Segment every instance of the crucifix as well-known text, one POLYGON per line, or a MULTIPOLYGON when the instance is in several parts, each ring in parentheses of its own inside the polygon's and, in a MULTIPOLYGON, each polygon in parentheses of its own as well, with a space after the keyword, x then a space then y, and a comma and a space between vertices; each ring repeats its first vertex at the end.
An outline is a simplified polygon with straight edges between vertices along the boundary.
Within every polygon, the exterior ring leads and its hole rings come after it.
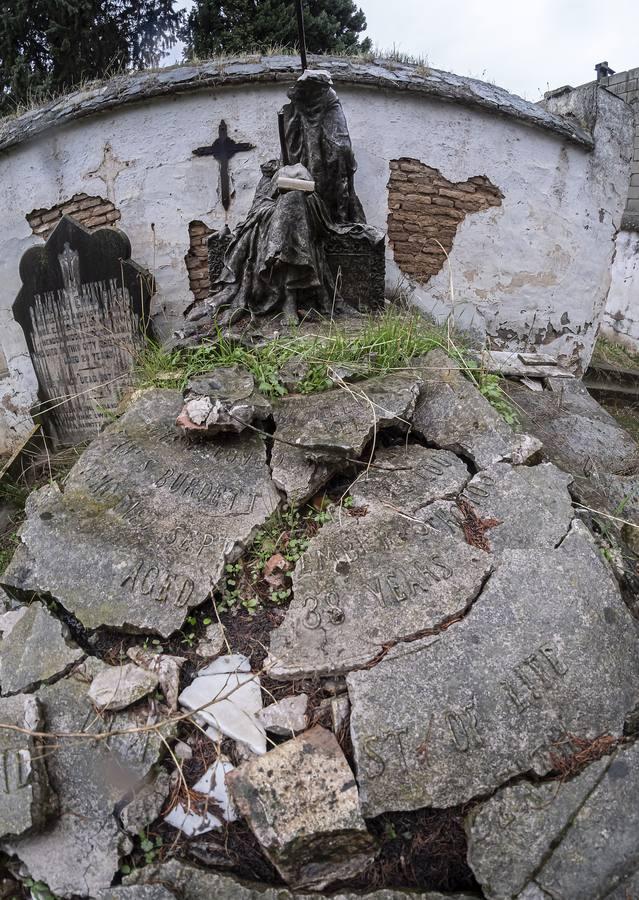
POLYGON ((218 161, 220 168, 221 197, 224 209, 228 211, 230 204, 230 182, 228 162, 237 153, 254 149, 254 145, 247 142, 237 142, 228 137, 228 130, 225 121, 221 120, 218 131, 218 136, 212 145, 200 147, 193 150, 193 155, 200 156, 212 156, 218 161))

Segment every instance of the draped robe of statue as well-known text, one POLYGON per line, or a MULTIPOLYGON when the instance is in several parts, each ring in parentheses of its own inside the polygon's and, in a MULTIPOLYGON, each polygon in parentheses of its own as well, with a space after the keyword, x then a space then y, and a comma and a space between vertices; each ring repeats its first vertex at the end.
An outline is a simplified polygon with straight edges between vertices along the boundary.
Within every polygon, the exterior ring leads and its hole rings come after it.
POLYGON ((325 256, 325 243, 333 234, 348 234, 375 242, 380 240, 381 232, 366 225, 363 211, 352 184, 356 167, 345 117, 328 73, 307 71, 287 93, 291 101, 282 111, 283 158, 279 163, 274 160, 262 166, 262 176, 247 218, 236 228, 224 259, 224 267, 207 300, 189 307, 189 320, 197 323, 198 330, 209 321, 224 325, 245 312, 252 316, 271 315, 282 312, 288 322, 298 321, 298 312, 312 310, 328 315, 344 306, 325 256), (315 190, 311 193, 299 190, 280 191, 277 176, 282 174, 315 181, 315 190))

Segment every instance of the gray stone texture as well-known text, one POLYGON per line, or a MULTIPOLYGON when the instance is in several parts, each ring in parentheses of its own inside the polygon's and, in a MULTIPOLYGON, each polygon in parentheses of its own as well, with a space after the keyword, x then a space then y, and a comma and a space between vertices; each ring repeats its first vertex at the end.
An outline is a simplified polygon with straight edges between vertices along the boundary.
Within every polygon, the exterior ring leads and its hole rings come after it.
MULTIPOLYGON (((36 696, 43 708, 47 731, 53 734, 78 733, 113 733, 109 738, 95 739, 57 737, 48 749, 46 760, 51 784, 58 797, 60 814, 38 833, 4 843, 3 850, 19 857, 34 879, 44 881, 57 897, 92 896, 98 891, 109 887, 118 868, 120 855, 130 849, 128 839, 120 830, 114 815, 114 808, 149 772, 164 748, 157 731, 131 731, 154 723, 157 717, 148 707, 112 714, 97 715, 88 697, 88 689, 91 679, 106 667, 97 660, 90 657, 71 674, 52 685, 41 688, 36 696), (123 730, 130 732, 125 734, 115 733, 123 730)), ((168 739, 172 731, 168 726, 163 726, 162 734, 168 739)))
POLYGON ((93 679, 87 695, 98 710, 118 710, 123 709, 137 702, 155 690, 159 683, 157 675, 132 663, 128 663, 121 666, 105 666, 93 679))
POLYGON ((520 895, 520 891, 537 889, 542 897, 560 897, 564 900, 611 897, 627 900, 639 883, 639 743, 628 746, 622 746, 612 754, 592 764, 581 774, 568 781, 536 785, 525 782, 502 790, 476 810, 467 823, 469 835, 469 861, 487 897, 502 900, 520 895))
POLYGON ((207 374, 190 379, 184 391, 184 406, 177 420, 177 424, 189 437, 208 436, 226 432, 240 433, 253 424, 258 428, 261 421, 269 416, 271 409, 270 402, 256 390, 253 375, 238 366, 234 366, 215 369, 207 374))
POLYGON ((639 659, 636 651, 637 627, 626 608, 613 579, 593 544, 575 529, 557 549, 505 550, 489 582, 465 619, 443 633, 417 642, 398 645, 374 669, 350 673, 346 679, 352 706, 351 727, 363 813, 371 817, 387 810, 451 806, 490 792, 518 774, 530 771, 545 774, 552 766, 551 755, 570 734, 589 740, 603 733, 621 736, 626 713, 634 707, 639 687, 639 659))
POLYGON ((462 494, 462 498, 468 500, 483 520, 493 519, 499 522, 488 530, 487 537, 492 551, 498 553, 505 549, 525 549, 529 547, 556 547, 568 532, 573 516, 572 502, 567 488, 573 478, 550 463, 532 467, 524 466, 514 467, 506 463, 498 463, 488 469, 480 471, 469 483, 462 494))
POLYGON ((544 456, 561 468, 577 477, 599 472, 605 472, 624 475, 639 472, 639 446, 617 422, 588 392, 580 381, 553 377, 546 381, 550 389, 535 393, 516 381, 504 381, 503 388, 516 406, 524 427, 544 444, 544 456))
POLYGON ((465 378, 457 364, 441 350, 435 349, 414 363, 423 378, 423 385, 413 419, 413 431, 424 438, 427 442, 443 449, 448 449, 467 457, 480 469, 500 461, 525 462, 541 449, 541 442, 527 434, 516 434, 469 379, 465 378))
POLYGON ((485 552, 469 545, 461 538, 445 534, 413 520, 387 510, 356 518, 345 515, 322 528, 299 561, 293 574, 293 598, 282 625, 271 632, 270 652, 267 663, 274 678, 291 678, 314 674, 324 675, 342 673, 375 659, 387 645, 440 626, 452 617, 464 612, 480 591, 491 568, 492 560, 485 552))
POLYGON ((365 870, 376 854, 376 846, 361 815, 356 784, 346 759, 333 734, 318 725, 294 739, 285 742, 264 755, 244 764, 227 775, 227 786, 237 807, 255 834, 262 848, 288 884, 294 888, 320 890, 328 885, 351 878, 365 870))
POLYGON ((0 722, 13 728, 0 728, 0 837, 18 836, 30 830, 42 827, 48 816, 55 810, 55 796, 51 790, 47 773, 42 742, 33 736, 13 729, 24 729, 37 732, 44 729, 44 721, 41 705, 35 697, 30 695, 18 695, 0 700, 0 722))
POLYGON ((171 900, 177 896, 176 894, 160 884, 149 884, 143 885, 120 886, 101 891, 96 895, 95 900, 171 900))
POLYGON ((129 833, 135 835, 158 818, 166 804, 169 796, 171 785, 171 777, 165 769, 159 769, 152 779, 135 790, 134 796, 124 807, 120 813, 120 819, 125 830, 129 833))
MULTIPOLYGON (((125 878, 126 885, 141 885, 145 884, 162 885, 173 891, 180 900, 242 900, 317 900, 318 894, 292 893, 284 887, 272 887, 255 883, 251 884, 241 883, 237 880, 177 859, 172 859, 165 863, 155 863, 138 870, 125 878)), ((473 896, 465 894, 443 894, 436 892, 428 892, 424 893, 394 889, 386 889, 365 894, 343 893, 331 894, 331 900, 361 900, 365 897, 369 900, 477 900, 473 896)))
POLYGON ((37 600, 19 610, 20 615, 9 632, 4 632, 0 646, 0 687, 4 695, 30 690, 62 673, 82 657, 84 652, 71 640, 66 626, 57 619, 37 600))
POLYGON ((314 394, 285 397, 273 408, 276 427, 271 463, 274 483, 284 491, 291 502, 301 503, 318 490, 347 459, 359 458, 369 440, 381 430, 393 425, 407 427, 414 409, 419 389, 420 380, 418 374, 399 374, 378 377, 350 386, 314 394))
POLYGON ((421 510, 436 499, 456 496, 471 478, 468 468, 455 454, 445 451, 429 449, 417 444, 411 444, 379 449, 376 454, 373 467, 361 474, 349 491, 355 507, 364 506, 387 512, 392 509, 418 517, 421 510))
MULTIPOLYGON (((247 82, 273 82, 292 83, 299 75, 299 58, 294 56, 255 57, 234 61, 212 61, 115 77, 95 87, 80 89, 17 117, 8 117, 0 125, 0 149, 5 149, 32 138, 54 126, 76 119, 96 115, 123 104, 144 102, 153 97, 247 82)), ((492 84, 435 69, 384 61, 380 59, 370 62, 323 56, 308 58, 319 67, 329 70, 337 86, 341 83, 378 87, 392 91, 407 91, 486 110, 560 135, 591 150, 594 145, 592 136, 574 119, 549 112, 541 106, 522 99, 492 84)))
POLYGON ((103 625, 135 631, 158 632, 165 637, 180 627, 190 607, 201 603, 222 578, 225 564, 236 557, 255 531, 275 509, 281 500, 270 478, 263 441, 255 435, 193 443, 180 437, 173 424, 182 402, 178 391, 153 390, 140 393, 123 416, 92 443, 69 474, 63 493, 55 483, 32 494, 27 503, 28 518, 21 531, 21 542, 2 582, 23 590, 48 592, 90 629, 103 625))

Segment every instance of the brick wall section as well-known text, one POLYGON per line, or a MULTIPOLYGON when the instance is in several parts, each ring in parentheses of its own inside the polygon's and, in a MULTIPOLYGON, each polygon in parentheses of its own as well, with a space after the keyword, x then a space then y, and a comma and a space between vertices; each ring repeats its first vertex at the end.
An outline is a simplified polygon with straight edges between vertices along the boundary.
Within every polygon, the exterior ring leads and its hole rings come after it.
POLYGON ((209 297, 210 287, 208 260, 208 250, 207 245, 208 239, 214 230, 201 221, 196 220, 189 223, 189 249, 185 257, 185 262, 188 272, 190 288, 196 301, 209 297))
POLYGON ((423 283, 440 271, 451 248, 458 226, 468 214, 501 205, 503 194, 484 176, 477 176, 460 183, 449 182, 439 171, 426 165, 415 159, 401 158, 390 162, 388 234, 396 263, 404 273, 415 276, 423 283))
POLYGON ((639 67, 602 79, 601 84, 630 104, 634 111, 635 121, 634 154, 627 206, 626 211, 634 217, 639 217, 639 67))
POLYGON ((121 214, 111 201, 98 196, 90 196, 83 193, 77 193, 69 200, 48 209, 37 209, 26 215, 26 219, 34 234, 42 236, 45 241, 57 223, 63 215, 69 215, 89 230, 93 230, 108 225, 112 226, 121 219, 121 214))

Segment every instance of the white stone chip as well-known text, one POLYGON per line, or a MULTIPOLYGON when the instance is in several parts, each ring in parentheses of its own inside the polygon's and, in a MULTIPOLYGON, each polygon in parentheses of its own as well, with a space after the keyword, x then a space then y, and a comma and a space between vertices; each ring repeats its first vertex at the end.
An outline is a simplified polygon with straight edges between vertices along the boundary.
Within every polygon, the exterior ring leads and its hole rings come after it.
POLYGON ((197 717, 213 730, 208 732, 212 740, 219 740, 224 735, 247 745, 254 753, 261 754, 266 753, 266 734, 263 726, 256 718, 256 714, 263 708, 259 676, 251 673, 249 659, 239 654, 220 657, 205 667, 189 686, 180 694, 179 702, 185 709, 198 710, 197 717))
MULTIPOLYGON (((238 818, 237 813, 228 793, 225 780, 226 774, 235 768, 227 759, 221 759, 211 766, 192 788, 194 792, 198 793, 215 801, 215 810, 221 809, 222 817, 228 822, 233 822, 238 818)), ((221 827, 223 823, 217 815, 207 809, 199 813, 194 809, 188 811, 182 803, 178 803, 164 819, 167 823, 180 830, 189 837, 196 836, 221 827)))

